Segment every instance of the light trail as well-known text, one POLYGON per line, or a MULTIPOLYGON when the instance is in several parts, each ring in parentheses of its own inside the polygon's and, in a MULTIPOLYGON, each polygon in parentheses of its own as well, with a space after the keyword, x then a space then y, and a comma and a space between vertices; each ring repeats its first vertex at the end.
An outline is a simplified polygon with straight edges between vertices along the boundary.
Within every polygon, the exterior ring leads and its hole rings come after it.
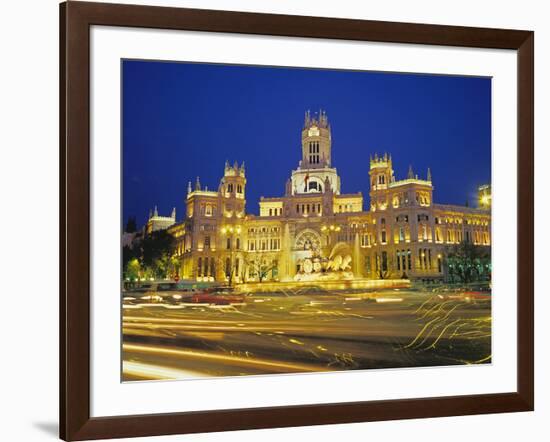
POLYGON ((375 299, 377 303, 391 303, 402 302, 403 300, 403 298, 385 298, 379 297, 381 298, 375 298, 375 299))
POLYGON ((491 327, 490 304, 483 301, 468 303, 462 295, 452 299, 449 294, 378 291, 363 294, 352 290, 344 293, 295 289, 273 296, 269 293, 248 299, 246 305, 227 305, 214 308, 210 305, 157 303, 141 300, 124 306, 123 321, 124 379, 178 379, 202 376, 248 375, 378 368, 417 367, 452 363, 471 364, 487 362, 491 357, 491 327))
POLYGON ((448 328, 455 324, 461 320, 460 318, 459 318, 454 321, 446 325, 443 329, 438 336, 431 345, 426 348, 427 349, 435 349, 436 345, 439 341, 444 335, 448 328))
POLYGON ((321 367, 310 365, 263 359, 247 358, 217 354, 200 351, 194 351, 179 349, 131 344, 123 344, 123 350, 127 352, 145 353, 154 354, 162 356, 174 356, 184 358, 190 358, 207 360, 225 363, 235 363, 238 365, 244 365, 261 368, 265 368, 279 370, 283 372, 290 371, 296 372, 299 371, 303 372, 318 371, 329 371, 321 367))
POLYGON ((132 376, 149 380, 169 380, 187 378, 205 377, 205 375, 196 371, 183 370, 159 365, 149 364, 131 361, 123 361, 123 372, 125 375, 132 376))

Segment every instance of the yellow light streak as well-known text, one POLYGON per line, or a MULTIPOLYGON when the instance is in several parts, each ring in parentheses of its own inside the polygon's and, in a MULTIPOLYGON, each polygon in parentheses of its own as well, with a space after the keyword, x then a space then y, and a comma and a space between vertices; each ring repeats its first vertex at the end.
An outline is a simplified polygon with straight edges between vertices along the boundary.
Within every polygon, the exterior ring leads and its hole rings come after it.
POLYGON ((141 378, 157 380, 166 380, 196 377, 202 377, 206 376, 198 372, 186 370, 177 369, 163 366, 130 361, 123 361, 123 372, 125 375, 134 376, 141 378))
POLYGON ((403 300, 403 298, 384 298, 380 297, 382 298, 376 298, 376 302, 379 303, 389 303, 402 302, 403 300))
POLYGON ((213 360, 213 361, 238 363, 242 365, 247 365, 259 367, 268 367, 273 369, 310 372, 308 371, 329 371, 317 366, 311 366, 303 364, 290 363, 265 359, 245 358, 234 356, 223 355, 198 351, 194 351, 161 347, 155 347, 133 344, 123 344, 123 351, 130 352, 147 353, 161 355, 166 355, 191 358, 213 360))

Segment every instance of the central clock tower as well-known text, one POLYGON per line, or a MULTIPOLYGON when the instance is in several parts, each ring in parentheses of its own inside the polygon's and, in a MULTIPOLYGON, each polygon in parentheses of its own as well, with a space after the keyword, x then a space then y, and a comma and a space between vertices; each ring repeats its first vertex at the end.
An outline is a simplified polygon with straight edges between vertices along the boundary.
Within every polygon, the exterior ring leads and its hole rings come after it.
POLYGON ((301 167, 310 169, 325 168, 331 167, 331 131, 326 112, 320 110, 318 114, 311 115, 309 110, 305 115, 304 126, 302 130, 302 160, 301 167))

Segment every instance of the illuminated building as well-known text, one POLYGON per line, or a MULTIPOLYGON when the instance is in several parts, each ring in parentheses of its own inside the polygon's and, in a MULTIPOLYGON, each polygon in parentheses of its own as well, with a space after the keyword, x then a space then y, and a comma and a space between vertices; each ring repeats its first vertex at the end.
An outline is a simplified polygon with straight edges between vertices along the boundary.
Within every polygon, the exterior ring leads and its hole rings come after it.
POLYGON ((157 208, 155 206, 154 211, 150 211, 149 215, 148 220, 145 227, 145 231, 148 235, 155 231, 162 230, 166 229, 176 223, 176 210, 177 209, 173 208, 171 215, 167 217, 165 216, 159 216, 157 208))
MULTIPOLYGON (((425 178, 419 178, 410 167, 405 179, 397 179, 394 174, 391 155, 372 155, 369 166, 370 206, 365 211, 362 193, 343 193, 340 176, 332 163, 331 152, 332 146, 331 129, 325 112, 313 116, 307 111, 301 136, 302 159, 287 181, 284 196, 260 198, 258 215, 245 214, 246 176, 244 164, 226 164, 217 191, 203 189, 198 178, 193 188, 189 182, 185 221, 175 224, 175 218, 167 228, 177 240, 176 254, 182 259, 180 277, 192 279, 239 282, 265 280, 294 281, 315 281, 363 278, 403 278, 437 280, 444 276, 442 259, 450 246, 465 241, 488 248, 491 243, 491 212, 481 195, 479 208, 434 203, 432 177, 429 168, 425 178)), ((160 225, 154 216, 147 224, 148 231, 160 225)))

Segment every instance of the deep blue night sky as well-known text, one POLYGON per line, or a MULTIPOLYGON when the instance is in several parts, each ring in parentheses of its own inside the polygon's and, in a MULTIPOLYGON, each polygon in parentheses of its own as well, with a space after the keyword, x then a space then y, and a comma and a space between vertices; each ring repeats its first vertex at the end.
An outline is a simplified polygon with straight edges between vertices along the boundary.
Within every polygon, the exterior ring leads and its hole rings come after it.
POLYGON ((246 162, 247 182, 247 212, 258 213, 259 196, 282 196, 287 178, 301 157, 301 131, 305 110, 326 110, 332 129, 332 162, 342 180, 342 192, 363 192, 367 209, 369 188, 368 171, 370 154, 387 152, 392 154, 397 179, 405 178, 410 163, 421 178, 425 178, 428 166, 432 171, 435 203, 474 204, 477 185, 491 182, 491 79, 485 78, 382 73, 141 61, 124 60, 123 65, 123 220, 136 215, 139 227, 145 222, 149 211, 157 204, 161 215, 167 215, 176 206, 178 221, 183 217, 187 183, 199 176, 203 186, 216 191, 222 174, 225 160, 246 162))

